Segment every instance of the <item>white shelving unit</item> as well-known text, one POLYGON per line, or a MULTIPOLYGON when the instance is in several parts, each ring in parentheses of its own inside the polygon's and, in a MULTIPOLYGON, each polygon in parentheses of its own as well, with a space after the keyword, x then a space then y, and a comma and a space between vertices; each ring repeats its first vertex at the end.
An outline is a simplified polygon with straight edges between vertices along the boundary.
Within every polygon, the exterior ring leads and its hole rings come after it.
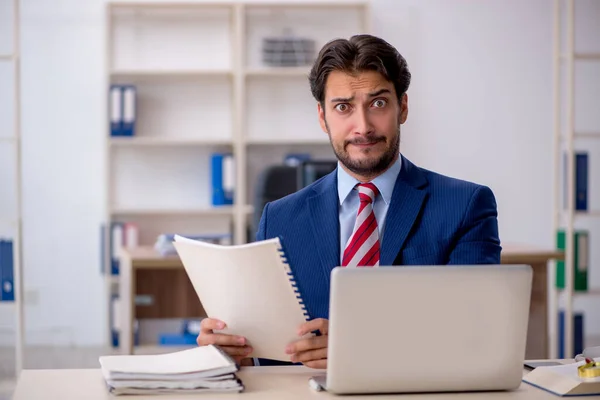
MULTIPOLYGON (((319 126, 315 102, 311 95, 308 80, 310 65, 295 67, 269 67, 261 62, 261 43, 264 36, 280 36, 286 33, 315 39, 315 52, 330 39, 371 31, 369 1, 321 1, 305 0, 214 2, 200 0, 183 2, 109 2, 106 9, 106 98, 111 83, 136 84, 138 102, 135 137, 110 137, 107 116, 106 133, 106 224, 116 220, 138 223, 140 231, 140 245, 151 245, 161 232, 198 233, 226 230, 232 232, 234 244, 244 243, 255 236, 249 229, 254 211, 254 186, 261 171, 269 165, 282 164, 287 153, 310 153, 315 159, 334 158, 328 139, 319 126), (215 207, 211 206, 210 154, 221 151, 233 152, 235 160, 235 200, 233 206, 215 207)), ((108 299, 115 282, 105 265, 108 299)))
MULTIPOLYGON (((593 179, 598 179, 593 166, 598 160, 600 147, 600 122, 589 130, 589 121, 583 129, 577 122, 582 123, 576 111, 581 111, 582 104, 591 100, 590 96, 581 95, 575 90, 583 88, 582 84, 577 82, 576 77, 581 79, 590 72, 581 69, 596 65, 596 73, 600 73, 600 47, 591 51, 576 49, 576 34, 577 28, 576 5, 583 4, 574 0, 555 0, 554 37, 554 177, 555 184, 554 203, 554 232, 564 228, 566 238, 565 255, 565 290, 556 289, 555 281, 557 274, 553 274, 553 289, 551 299, 551 320, 556 328, 558 308, 564 309, 564 343, 563 351, 566 357, 575 356, 573 347, 574 331, 573 319, 575 298, 592 297, 596 299, 600 294, 600 288, 590 288, 584 292, 574 292, 574 266, 575 261, 574 232, 581 227, 600 227, 600 204, 593 190, 593 179), (577 211, 575 205, 575 187, 574 176, 576 151, 590 149, 588 169, 588 211, 577 211), (566 167, 563 174, 564 163, 563 157, 566 153, 566 167), (559 307, 560 299, 564 304, 559 307), (562 201, 564 194, 567 201, 562 201)), ((590 267, 594 262, 595 243, 600 230, 589 229, 589 254, 588 263, 590 267)), ((557 358, 557 333, 552 333, 550 340, 550 358, 557 358)), ((595 31, 596 43, 600 42, 600 31, 595 31)), ((600 97, 596 97, 596 103, 600 97)))
POLYGON ((12 110, 0 110, 0 142, 0 207, 0 237, 13 239, 13 270, 14 278, 13 287, 15 298, 15 302, 1 302, 0 307, 8 309, 0 310, 3 315, 5 310, 9 314, 14 314, 15 325, 13 330, 15 342, 15 372, 17 377, 23 368, 24 328, 23 279, 22 250, 22 221, 21 202, 22 190, 21 147, 21 96, 20 65, 21 61, 20 52, 20 12, 18 0, 13 0, 7 3, 12 11, 3 16, 2 20, 12 27, 12 32, 2 31, 12 39, 7 41, 0 48, 0 85, 3 89, 0 95, 4 97, 2 102, 11 105, 12 110))

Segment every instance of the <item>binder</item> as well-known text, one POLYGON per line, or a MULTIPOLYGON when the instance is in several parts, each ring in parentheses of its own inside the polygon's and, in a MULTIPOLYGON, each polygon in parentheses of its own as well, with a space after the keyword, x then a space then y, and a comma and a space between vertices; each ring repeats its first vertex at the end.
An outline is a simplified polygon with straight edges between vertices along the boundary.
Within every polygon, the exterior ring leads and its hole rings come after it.
MULTIPOLYGON (((190 239, 176 235, 174 244, 198 298, 202 299, 202 305, 208 317, 218 318, 228 324, 220 333, 234 333, 246 337, 254 349, 253 357, 282 361, 289 361, 289 356, 285 352, 286 344, 299 339, 296 328, 311 319, 302 296, 303 290, 300 286, 288 261, 283 243, 277 238, 241 245, 223 246, 190 239)), ((314 337, 312 331, 301 338, 314 337)))
POLYGON ((109 107, 110 113, 109 117, 110 121, 110 135, 114 137, 117 136, 122 136, 123 113, 122 89, 121 85, 111 85, 109 93, 109 107))
POLYGON ((562 359, 574 357, 577 354, 582 354, 584 347, 584 317, 582 313, 573 313, 573 344, 574 354, 565 357, 564 351, 565 329, 565 313, 561 309, 558 316, 558 358, 562 359))
POLYGON ((119 275, 119 259, 121 251, 124 245, 124 238, 123 223, 117 222, 113 222, 111 226, 110 255, 111 253, 111 275, 119 275))
MULTIPOLYGON (((586 230, 578 230, 574 232, 574 262, 573 287, 575 291, 587 291, 588 287, 589 245, 589 232, 586 230)), ((565 289, 565 261, 560 260, 556 262, 556 287, 560 289, 565 289)), ((558 230, 556 238, 557 249, 561 250, 565 250, 566 244, 566 234, 564 230, 558 230)))
POLYGON ((14 302, 15 298, 14 295, 14 268, 13 245, 11 240, 0 240, 0 302, 14 302))
POLYGON ((575 156, 575 210, 582 211, 588 210, 588 153, 577 153, 575 156))
POLYGON ((229 205, 233 204, 235 187, 235 164, 232 154, 224 153, 214 153, 211 157, 211 170, 212 192, 212 204, 216 206, 229 205))
POLYGON ((136 119, 137 109, 137 91, 135 86, 131 85, 127 85, 122 87, 123 118, 122 121, 122 136, 134 136, 135 132, 136 119))

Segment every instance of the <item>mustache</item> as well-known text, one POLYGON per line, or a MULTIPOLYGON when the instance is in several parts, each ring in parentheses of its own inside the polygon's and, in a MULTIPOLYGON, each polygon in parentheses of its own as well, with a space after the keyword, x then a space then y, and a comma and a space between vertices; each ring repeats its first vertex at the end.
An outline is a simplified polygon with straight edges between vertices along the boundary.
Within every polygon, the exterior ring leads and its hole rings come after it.
POLYGON ((387 139, 383 136, 370 136, 368 137, 359 137, 349 140, 348 139, 345 143, 345 147, 346 146, 350 144, 358 145, 363 144, 374 144, 379 142, 383 142, 387 139))

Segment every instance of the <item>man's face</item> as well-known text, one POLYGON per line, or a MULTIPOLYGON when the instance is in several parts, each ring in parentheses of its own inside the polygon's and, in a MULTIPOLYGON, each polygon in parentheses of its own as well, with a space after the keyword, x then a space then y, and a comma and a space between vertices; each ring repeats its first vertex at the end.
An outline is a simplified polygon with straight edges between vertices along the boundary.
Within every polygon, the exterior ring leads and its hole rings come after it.
POLYGON ((318 104, 319 118, 322 129, 328 134, 336 156, 347 169, 357 175, 371 177, 384 171, 397 159, 399 151, 400 125, 406 121, 408 112, 407 96, 402 97, 402 104, 398 103, 394 85, 377 72, 373 71, 361 72, 355 76, 339 71, 331 71, 326 83, 324 105, 318 104))

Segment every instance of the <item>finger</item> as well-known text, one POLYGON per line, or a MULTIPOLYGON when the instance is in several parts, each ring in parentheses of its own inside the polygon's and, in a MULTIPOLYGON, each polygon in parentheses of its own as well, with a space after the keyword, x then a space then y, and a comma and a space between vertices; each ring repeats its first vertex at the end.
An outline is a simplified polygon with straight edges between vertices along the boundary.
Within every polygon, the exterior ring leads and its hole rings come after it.
POLYGON ((238 347, 246 345, 247 341, 244 337, 240 336, 224 334, 209 334, 202 334, 198 337, 197 341, 199 345, 207 345, 232 346, 238 346, 238 347))
POLYGON ((326 348, 328 343, 328 336, 318 336, 305 339, 299 340, 290 344, 286 348, 286 354, 292 354, 310 350, 322 348, 326 348))
POLYGON ((319 369, 327 369, 327 359, 321 359, 323 360, 318 360, 302 363, 306 366, 310 368, 319 369))
POLYGON ((204 318, 201 322, 201 331, 209 331, 223 329, 226 327, 226 324, 222 321, 216 319, 210 318, 204 318))
POLYGON ((253 348, 249 346, 245 346, 241 347, 237 346, 220 346, 221 349, 231 356, 235 357, 238 356, 248 357, 253 351, 253 348))
POLYGON ((319 349, 306 351, 294 354, 291 358, 291 362, 307 362, 319 360, 327 358, 327 348, 321 348, 319 349))
POLYGON ((322 318, 318 318, 307 322, 301 325, 298 330, 298 335, 301 336, 313 331, 320 331, 324 335, 328 334, 328 320, 322 318))

